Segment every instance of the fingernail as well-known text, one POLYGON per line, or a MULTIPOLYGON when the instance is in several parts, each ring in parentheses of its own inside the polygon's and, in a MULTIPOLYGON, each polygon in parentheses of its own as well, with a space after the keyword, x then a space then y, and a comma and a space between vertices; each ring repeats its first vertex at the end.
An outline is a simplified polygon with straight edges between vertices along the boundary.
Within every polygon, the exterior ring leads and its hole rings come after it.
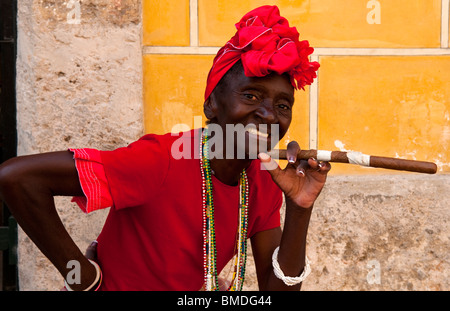
POLYGON ((261 160, 262 160, 266 161, 270 159, 270 156, 265 153, 261 153, 263 152, 259 153, 258 155, 260 159, 261 160))
POLYGON ((303 176, 305 176, 305 172, 303 168, 299 168, 298 170, 297 168, 297 174, 299 174, 303 176))
POLYGON ((295 157, 293 156, 289 156, 288 161, 290 163, 295 163, 295 157))

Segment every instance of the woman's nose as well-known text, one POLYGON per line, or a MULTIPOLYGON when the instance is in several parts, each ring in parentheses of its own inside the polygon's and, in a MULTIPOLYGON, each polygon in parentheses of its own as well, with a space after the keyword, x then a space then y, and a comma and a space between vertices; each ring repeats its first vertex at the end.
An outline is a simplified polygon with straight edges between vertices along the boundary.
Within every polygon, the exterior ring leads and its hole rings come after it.
POLYGON ((262 119, 263 123, 269 124, 274 123, 276 123, 277 119, 277 115, 271 100, 267 100, 262 102, 260 107, 256 110, 256 115, 262 119))

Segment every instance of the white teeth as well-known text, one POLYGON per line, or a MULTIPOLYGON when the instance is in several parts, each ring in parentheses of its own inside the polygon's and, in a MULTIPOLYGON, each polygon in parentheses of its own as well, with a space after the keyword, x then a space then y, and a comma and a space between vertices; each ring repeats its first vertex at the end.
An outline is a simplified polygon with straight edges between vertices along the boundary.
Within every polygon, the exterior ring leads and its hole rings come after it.
POLYGON ((265 137, 263 138, 267 138, 269 136, 268 133, 263 133, 259 131, 255 128, 252 127, 252 128, 247 129, 248 132, 255 135, 265 137))

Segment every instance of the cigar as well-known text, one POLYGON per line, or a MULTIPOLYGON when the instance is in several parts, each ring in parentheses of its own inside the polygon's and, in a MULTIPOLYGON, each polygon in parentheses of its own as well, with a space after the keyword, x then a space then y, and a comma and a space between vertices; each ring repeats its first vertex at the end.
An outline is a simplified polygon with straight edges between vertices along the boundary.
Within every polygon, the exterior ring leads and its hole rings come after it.
MULTIPOLYGON (((319 161, 324 161, 342 163, 347 163, 370 167, 413 172, 431 174, 435 174, 437 171, 437 165, 432 162, 409 160, 396 158, 367 155, 360 152, 348 151, 350 152, 335 151, 315 150, 300 150, 297 155, 297 159, 306 160, 313 157, 319 161)), ((287 160, 285 149, 275 149, 268 153, 273 159, 287 160)))

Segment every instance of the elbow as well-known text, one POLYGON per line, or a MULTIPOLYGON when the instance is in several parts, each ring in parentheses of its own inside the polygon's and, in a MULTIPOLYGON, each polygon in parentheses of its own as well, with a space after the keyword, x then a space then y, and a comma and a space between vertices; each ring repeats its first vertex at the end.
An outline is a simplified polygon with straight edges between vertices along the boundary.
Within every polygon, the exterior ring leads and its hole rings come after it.
POLYGON ((0 197, 3 201, 7 202, 8 194, 11 194, 20 184, 21 176, 21 172, 20 167, 17 162, 17 158, 13 158, 6 161, 0 165, 0 197))

